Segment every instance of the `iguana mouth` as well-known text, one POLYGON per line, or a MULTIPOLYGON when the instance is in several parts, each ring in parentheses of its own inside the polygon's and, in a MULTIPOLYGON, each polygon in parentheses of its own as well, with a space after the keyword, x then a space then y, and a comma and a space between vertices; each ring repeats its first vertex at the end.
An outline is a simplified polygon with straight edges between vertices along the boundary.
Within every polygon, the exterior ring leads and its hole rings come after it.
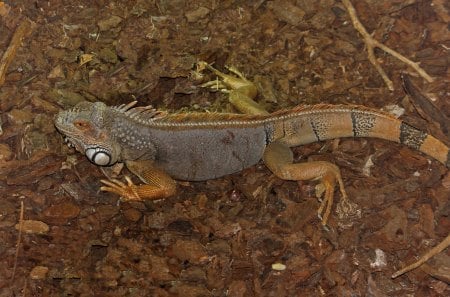
POLYGON ((75 145, 74 145, 69 137, 65 136, 64 138, 64 142, 66 143, 69 148, 75 148, 75 145))
POLYGON ((85 149, 81 143, 75 139, 68 136, 65 136, 64 138, 64 142, 66 143, 69 148, 73 148, 78 151, 82 153, 85 153, 85 149))

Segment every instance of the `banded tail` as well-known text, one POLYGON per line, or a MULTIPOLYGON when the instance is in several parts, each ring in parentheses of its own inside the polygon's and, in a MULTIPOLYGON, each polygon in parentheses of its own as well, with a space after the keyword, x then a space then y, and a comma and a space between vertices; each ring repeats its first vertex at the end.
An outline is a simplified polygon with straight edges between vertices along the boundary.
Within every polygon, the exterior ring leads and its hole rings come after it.
POLYGON ((450 150, 448 146, 434 137, 384 112, 360 106, 344 105, 334 105, 318 104, 320 105, 298 107, 290 111, 283 111, 274 113, 269 117, 273 119, 273 126, 269 126, 269 130, 273 130, 269 133, 271 141, 279 139, 290 146, 295 146, 323 140, 346 137, 370 137, 383 139, 399 143, 422 152, 444 164, 448 169, 450 166, 450 150))

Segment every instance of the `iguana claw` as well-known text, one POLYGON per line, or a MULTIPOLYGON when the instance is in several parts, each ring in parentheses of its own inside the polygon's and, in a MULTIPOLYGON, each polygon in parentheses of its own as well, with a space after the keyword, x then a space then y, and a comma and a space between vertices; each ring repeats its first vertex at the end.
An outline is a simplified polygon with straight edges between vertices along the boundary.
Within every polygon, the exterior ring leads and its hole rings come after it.
POLYGON ((127 184, 124 183, 119 180, 115 179, 109 180, 102 180, 100 181, 107 186, 101 186, 100 190, 115 193, 121 196, 125 201, 132 200, 142 200, 142 199, 137 192, 137 187, 128 176, 124 176, 127 182, 127 184))

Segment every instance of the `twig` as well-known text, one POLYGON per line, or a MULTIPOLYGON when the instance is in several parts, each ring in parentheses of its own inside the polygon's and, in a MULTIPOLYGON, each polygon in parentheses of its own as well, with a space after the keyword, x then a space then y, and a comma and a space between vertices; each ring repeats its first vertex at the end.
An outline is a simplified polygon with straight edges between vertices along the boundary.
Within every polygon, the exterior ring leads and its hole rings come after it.
POLYGON ((23 38, 27 36, 31 32, 33 28, 35 23, 26 18, 21 21, 21 22, 18 26, 11 40, 9 45, 0 61, 0 86, 4 85, 5 80, 6 72, 10 64, 13 60, 15 56, 17 50, 21 44, 23 38))
MULTIPOLYGON (((388 77, 376 59, 374 52, 374 48, 378 47, 379 48, 411 67, 421 76, 429 82, 435 80, 425 72, 419 65, 419 64, 408 59, 399 53, 386 46, 373 38, 361 23, 356 15, 356 11, 350 0, 342 0, 342 2, 348 11, 354 27, 362 35, 367 48, 369 61, 372 63, 385 82, 389 90, 394 91, 393 82, 388 77)), ((450 245, 450 233, 443 241, 429 251, 414 263, 396 272, 391 277, 395 278, 405 273, 418 267, 424 263, 429 259, 442 251, 450 245)))
POLYGON ((412 61, 395 51, 376 40, 369 34, 363 25, 362 25, 357 16, 356 11, 352 4, 349 0, 342 0, 342 2, 346 8, 349 14, 352 21, 353 25, 358 32, 362 35, 365 43, 367 47, 369 61, 372 63, 381 76, 385 82, 389 90, 393 91, 394 89, 393 82, 389 79, 384 71, 376 59, 374 52, 374 48, 378 47, 387 53, 413 68, 417 73, 429 82, 432 82, 434 79, 429 75, 420 67, 418 63, 412 61))
POLYGON ((13 269, 10 283, 12 284, 14 280, 17 266, 18 259, 20 248, 21 241, 22 237, 23 225, 24 208, 24 204, 22 200, 21 203, 21 205, 19 221, 19 232, 17 242, 15 257, 14 261, 14 265, 13 269))
POLYGON ((450 246, 450 233, 443 241, 427 252, 417 261, 394 273, 394 274, 390 277, 395 278, 401 275, 418 267, 434 256, 442 251, 446 248, 450 246))

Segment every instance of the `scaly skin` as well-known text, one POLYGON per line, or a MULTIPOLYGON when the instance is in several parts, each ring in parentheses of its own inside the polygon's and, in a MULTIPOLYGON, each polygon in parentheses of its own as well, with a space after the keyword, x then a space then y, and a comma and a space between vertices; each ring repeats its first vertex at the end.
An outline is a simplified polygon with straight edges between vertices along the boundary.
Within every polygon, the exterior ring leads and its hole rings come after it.
POLYGON ((226 75, 204 63, 199 65, 212 71, 223 79, 218 85, 229 89, 230 102, 239 110, 248 114, 187 113, 167 115, 147 107, 133 107, 135 103, 113 107, 109 107, 100 102, 93 103, 83 102, 71 110, 60 112, 55 120, 56 127, 78 151, 86 155, 91 162, 100 166, 110 166, 118 162, 124 162, 130 171, 139 177, 145 184, 135 186, 128 177, 126 184, 116 180, 105 181, 102 190, 116 193, 129 200, 158 199, 173 195, 177 191, 174 179, 189 180, 206 180, 237 172, 255 164, 262 158, 269 169, 277 176, 286 180, 309 180, 318 179, 325 190, 324 199, 318 211, 324 225, 327 221, 333 201, 333 191, 337 182, 342 196, 340 205, 345 213, 353 211, 353 205, 348 201, 339 169, 336 165, 322 161, 294 164, 290 147, 339 137, 374 137, 401 143, 427 154, 449 167, 449 147, 435 138, 385 113, 361 106, 349 105, 326 105, 302 106, 269 114, 253 100, 257 89, 237 71, 231 70, 239 76, 226 75))

